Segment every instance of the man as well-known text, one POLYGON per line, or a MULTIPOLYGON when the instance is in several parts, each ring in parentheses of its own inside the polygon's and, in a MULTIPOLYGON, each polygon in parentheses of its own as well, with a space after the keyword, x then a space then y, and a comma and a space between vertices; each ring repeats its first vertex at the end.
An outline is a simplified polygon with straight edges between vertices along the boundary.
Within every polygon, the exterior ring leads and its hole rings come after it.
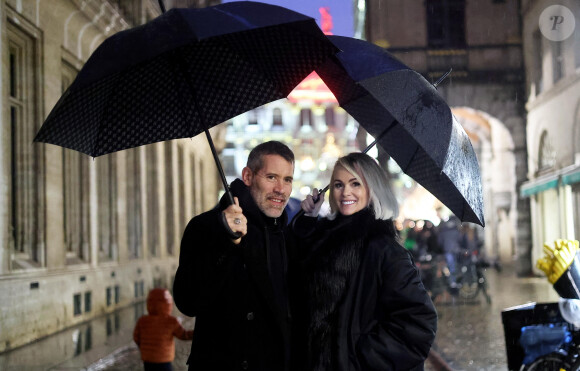
POLYGON ((181 312, 196 319, 191 352, 188 362, 190 370, 251 370, 280 371, 289 370, 290 346, 290 320, 287 289, 287 256, 284 231, 287 221, 285 207, 292 191, 294 155, 286 145, 276 141, 271 141, 259 145, 251 151, 246 167, 242 170, 242 179, 236 179, 230 186, 235 201, 235 205, 229 205, 225 196, 214 209, 193 218, 187 226, 182 239, 179 265, 173 286, 175 302, 181 312))

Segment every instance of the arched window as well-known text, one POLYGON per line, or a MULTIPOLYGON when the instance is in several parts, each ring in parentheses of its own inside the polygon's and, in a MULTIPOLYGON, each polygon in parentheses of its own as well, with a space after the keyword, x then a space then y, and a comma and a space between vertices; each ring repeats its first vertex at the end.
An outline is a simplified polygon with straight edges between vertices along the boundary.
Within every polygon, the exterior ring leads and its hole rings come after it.
POLYGON ((275 130, 279 130, 283 128, 282 110, 279 108, 274 108, 273 111, 273 117, 272 128, 275 130))
POLYGON ((556 161, 556 153, 546 130, 541 134, 539 146, 538 171, 540 172, 545 170, 550 169, 555 165, 556 161))

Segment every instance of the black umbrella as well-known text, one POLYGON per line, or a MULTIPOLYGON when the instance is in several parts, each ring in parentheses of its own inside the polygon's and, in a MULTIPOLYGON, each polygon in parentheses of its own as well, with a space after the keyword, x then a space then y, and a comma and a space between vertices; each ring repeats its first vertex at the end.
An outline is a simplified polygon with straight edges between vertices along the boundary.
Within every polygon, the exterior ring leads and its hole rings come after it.
POLYGON ((228 186, 208 131, 212 127, 248 110, 287 96, 299 82, 337 51, 318 27, 314 19, 279 6, 247 1, 240 1, 199 9, 172 9, 144 25, 120 32, 106 39, 90 57, 74 81, 59 100, 38 132, 35 141, 54 144, 79 151, 94 157, 137 146, 171 139, 193 137, 205 130, 225 188, 229 195, 228 186))
POLYGON ((365 41, 341 36, 329 36, 330 40, 342 51, 316 70, 345 110, 371 135, 378 139, 378 144, 395 160, 402 170, 429 191, 450 209, 462 221, 472 222, 484 226, 482 189, 478 162, 467 134, 453 116, 449 107, 433 86, 418 73, 406 66, 382 48, 365 41))

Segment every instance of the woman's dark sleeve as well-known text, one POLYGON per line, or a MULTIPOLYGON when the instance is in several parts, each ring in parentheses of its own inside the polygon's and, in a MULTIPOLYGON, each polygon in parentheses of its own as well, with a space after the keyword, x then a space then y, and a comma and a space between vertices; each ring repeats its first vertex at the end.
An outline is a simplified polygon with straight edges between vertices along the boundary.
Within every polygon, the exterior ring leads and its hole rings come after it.
POLYGON ((369 332, 361 336, 357 344, 358 357, 365 370, 406 370, 418 366, 425 361, 435 337, 437 326, 437 314, 433 304, 420 279, 419 274, 411 258, 407 252, 398 253, 396 259, 384 259, 380 267, 380 276, 379 289, 376 312, 377 321, 369 332))
POLYGON ((287 239, 289 250, 290 250, 291 260, 302 260, 309 252, 311 243, 315 233, 319 227, 319 222, 317 217, 313 217, 302 215, 295 218, 290 224, 288 229, 289 231, 289 238, 287 239))
POLYGON ((223 227, 220 219, 221 211, 214 209, 200 215, 192 219, 187 226, 182 237, 180 252, 179 263, 173 286, 173 293, 176 306, 184 314, 193 317, 207 310, 211 310, 212 304, 221 293, 225 284, 234 272, 233 265, 241 260, 241 250, 244 246, 244 237, 239 245, 235 245, 223 227))

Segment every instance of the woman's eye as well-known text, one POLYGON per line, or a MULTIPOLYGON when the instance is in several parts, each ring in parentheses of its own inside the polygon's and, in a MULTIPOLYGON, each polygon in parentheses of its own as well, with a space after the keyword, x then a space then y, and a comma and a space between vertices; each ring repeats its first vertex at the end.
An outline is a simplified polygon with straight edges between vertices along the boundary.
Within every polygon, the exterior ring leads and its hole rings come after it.
POLYGON ((355 187, 359 187, 360 185, 360 183, 358 182, 354 182, 351 184, 355 187))
POLYGON ((337 182, 334 186, 335 189, 338 189, 342 187, 342 184, 338 183, 337 182))

